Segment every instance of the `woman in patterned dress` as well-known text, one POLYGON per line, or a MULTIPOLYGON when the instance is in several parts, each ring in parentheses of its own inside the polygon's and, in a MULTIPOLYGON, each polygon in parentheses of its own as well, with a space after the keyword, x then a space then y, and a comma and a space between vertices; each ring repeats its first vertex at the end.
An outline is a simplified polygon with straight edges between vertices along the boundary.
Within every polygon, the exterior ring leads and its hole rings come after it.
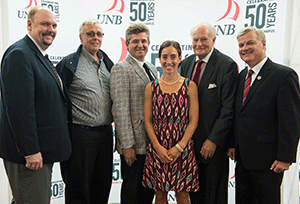
POLYGON ((164 72, 162 77, 148 84, 145 90, 144 117, 144 121, 146 130, 150 139, 150 142, 147 148, 147 153, 143 176, 143 186, 155 189, 156 194, 155 203, 159 203, 164 204, 168 203, 167 198, 168 191, 175 191, 177 203, 184 204, 190 203, 188 195, 189 191, 194 192, 199 190, 198 173, 195 157, 193 142, 191 138, 198 124, 198 96, 196 84, 188 79, 182 77, 177 73, 177 69, 181 61, 181 49, 179 43, 167 40, 161 45, 159 51, 159 59, 164 72))

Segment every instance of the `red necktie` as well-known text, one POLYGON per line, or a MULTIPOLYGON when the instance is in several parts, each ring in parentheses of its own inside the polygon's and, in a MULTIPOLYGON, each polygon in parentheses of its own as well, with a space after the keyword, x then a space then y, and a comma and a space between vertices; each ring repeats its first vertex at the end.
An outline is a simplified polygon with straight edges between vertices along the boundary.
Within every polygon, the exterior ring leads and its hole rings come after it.
POLYGON ((244 102, 248 93, 250 88, 251 82, 252 77, 251 77, 254 72, 251 68, 248 72, 247 78, 246 78, 244 87, 243 98, 242 105, 244 105, 244 102))
POLYGON ((201 70, 201 66, 203 62, 204 61, 198 60, 196 64, 196 68, 195 68, 196 70, 192 80, 193 81, 195 82, 197 86, 199 85, 200 77, 201 70))

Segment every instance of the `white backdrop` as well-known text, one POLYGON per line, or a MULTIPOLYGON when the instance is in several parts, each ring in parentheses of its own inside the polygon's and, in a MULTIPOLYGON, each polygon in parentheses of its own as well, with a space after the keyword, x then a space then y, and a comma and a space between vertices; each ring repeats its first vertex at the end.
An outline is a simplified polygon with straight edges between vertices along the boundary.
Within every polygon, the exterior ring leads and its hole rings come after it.
MULTIPOLYGON (((151 35, 150 40, 150 47, 146 59, 151 62, 161 71, 157 55, 160 44, 167 39, 177 40, 182 46, 184 58, 193 53, 191 45, 190 29, 201 20, 205 20, 215 25, 217 32, 216 48, 233 58, 242 70, 245 65, 238 55, 238 49, 236 37, 238 31, 246 26, 253 25, 263 30, 267 37, 267 54, 273 61, 291 66, 300 74, 300 17, 299 13, 300 7, 300 0, 294 0, 206 0, 108 0, 104 1, 94 0, 0 0, 0 57, 8 46, 24 36, 27 32, 26 27, 27 11, 36 4, 49 6, 58 16, 58 33, 54 42, 47 51, 54 65, 63 57, 76 50, 80 43, 79 38, 79 25, 88 18, 97 18, 101 23, 105 34, 101 47, 115 63, 125 58, 127 53, 124 41, 126 28, 132 23, 143 22, 150 28, 151 35)), ((299 170, 298 163, 292 166, 290 171, 285 174, 283 189, 283 204, 299 203, 299 170)), ((64 203, 64 186, 59 171, 59 164, 55 164, 52 182, 52 203, 64 203)), ((119 156, 115 153, 114 161, 113 184, 109 203, 119 203, 119 191, 121 182, 119 156)), ((0 204, 5 204, 9 203, 11 196, 4 169, 0 161, 0 204)), ((229 189, 229 204, 234 203, 234 190, 235 186, 234 173, 234 163, 231 163, 230 176, 228 185, 229 189)), ((176 203, 174 194, 170 192, 169 199, 170 203, 176 203)))

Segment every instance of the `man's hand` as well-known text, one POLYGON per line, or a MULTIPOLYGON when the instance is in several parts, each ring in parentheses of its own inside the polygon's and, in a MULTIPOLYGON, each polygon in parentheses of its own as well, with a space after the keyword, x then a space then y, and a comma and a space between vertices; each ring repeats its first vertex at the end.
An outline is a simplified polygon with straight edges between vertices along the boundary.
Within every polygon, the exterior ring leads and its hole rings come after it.
POLYGON ((276 173, 281 173, 289 169, 290 165, 290 163, 278 161, 279 160, 275 160, 271 166, 270 170, 272 170, 276 173))
POLYGON ((232 159, 230 160, 235 160, 235 148, 229 148, 227 152, 227 155, 232 159))
POLYGON ((133 147, 126 149, 122 149, 124 158, 127 164, 131 167, 135 160, 137 160, 134 148, 133 147))
POLYGON ((43 166, 43 161, 42 156, 40 152, 37 153, 26 158, 26 164, 25 166, 30 169, 32 170, 36 170, 36 171, 41 169, 43 166))
POLYGON ((200 153, 204 159, 211 158, 212 158, 215 152, 217 145, 211 141, 207 139, 206 139, 202 146, 200 153))

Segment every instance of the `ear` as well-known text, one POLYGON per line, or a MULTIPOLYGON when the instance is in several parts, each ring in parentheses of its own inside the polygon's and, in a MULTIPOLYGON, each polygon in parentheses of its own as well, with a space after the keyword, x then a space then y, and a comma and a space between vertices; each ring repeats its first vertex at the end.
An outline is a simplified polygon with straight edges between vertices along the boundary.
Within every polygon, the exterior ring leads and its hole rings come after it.
POLYGON ((266 41, 265 40, 263 41, 262 42, 264 50, 266 50, 266 41))
POLYGON ((30 31, 32 30, 32 21, 28 19, 27 22, 27 30, 30 31))
POLYGON ((213 41, 213 45, 215 43, 216 39, 216 37, 214 37, 213 41))
POLYGON ((81 34, 79 34, 79 37, 82 45, 83 39, 83 38, 81 34))

